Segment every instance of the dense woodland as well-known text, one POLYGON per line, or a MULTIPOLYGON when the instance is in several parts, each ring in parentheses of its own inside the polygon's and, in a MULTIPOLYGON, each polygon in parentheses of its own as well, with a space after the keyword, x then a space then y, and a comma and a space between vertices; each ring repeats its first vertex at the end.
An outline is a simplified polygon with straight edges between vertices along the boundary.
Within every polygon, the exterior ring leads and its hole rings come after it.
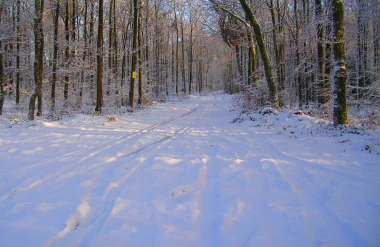
POLYGON ((10 106, 6 109, 27 113, 30 120, 36 116, 75 111, 87 113, 101 112, 105 109, 124 109, 129 111, 149 105, 152 101, 165 101, 171 97, 202 93, 219 90, 248 95, 249 103, 258 107, 268 105, 278 108, 284 107, 293 108, 319 107, 328 117, 334 116, 335 124, 348 124, 346 106, 364 107, 370 105, 380 106, 380 4, 378 0, 149 0, 0 0, 0 114, 2 114, 4 102, 10 106))

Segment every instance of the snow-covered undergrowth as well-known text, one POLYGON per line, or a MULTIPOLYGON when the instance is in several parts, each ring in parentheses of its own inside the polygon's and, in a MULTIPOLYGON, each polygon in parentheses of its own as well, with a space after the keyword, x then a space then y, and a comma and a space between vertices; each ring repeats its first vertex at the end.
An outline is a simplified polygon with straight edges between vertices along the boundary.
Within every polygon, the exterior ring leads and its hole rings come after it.
POLYGON ((323 119, 313 117, 301 111, 284 110, 279 112, 271 108, 264 108, 252 113, 243 114, 233 120, 233 122, 243 123, 247 126, 254 127, 260 129, 267 129, 279 135, 283 135, 292 138, 300 139, 300 141, 307 139, 329 138, 342 147, 342 151, 346 153, 346 149, 359 150, 367 152, 371 154, 380 155, 380 126, 363 126, 363 122, 355 119, 350 120, 354 123, 349 126, 342 126, 336 127, 330 122, 323 119))

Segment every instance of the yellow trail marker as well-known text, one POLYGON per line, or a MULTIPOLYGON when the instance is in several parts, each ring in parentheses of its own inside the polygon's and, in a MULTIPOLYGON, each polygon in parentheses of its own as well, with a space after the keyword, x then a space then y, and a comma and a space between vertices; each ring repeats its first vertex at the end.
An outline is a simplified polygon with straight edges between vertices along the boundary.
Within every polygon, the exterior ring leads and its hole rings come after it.
POLYGON ((137 73, 138 72, 134 71, 132 73, 132 78, 135 79, 136 79, 137 75, 137 73))

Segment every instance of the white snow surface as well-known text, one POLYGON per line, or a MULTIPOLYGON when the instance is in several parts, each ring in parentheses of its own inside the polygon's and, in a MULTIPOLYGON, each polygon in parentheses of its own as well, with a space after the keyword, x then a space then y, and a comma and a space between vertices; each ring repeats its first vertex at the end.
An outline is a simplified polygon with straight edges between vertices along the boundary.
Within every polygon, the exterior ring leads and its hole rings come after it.
POLYGON ((316 119, 284 112, 273 114, 252 114, 243 121, 232 122, 239 114, 231 108, 232 96, 220 94, 193 98, 189 100, 155 105, 150 109, 131 114, 119 115, 115 121, 109 121, 107 116, 77 115, 57 121, 38 120, 34 122, 9 123, 7 119, 1 117, 0 138, 0 246, 236 246, 380 246, 380 157, 376 152, 379 134, 352 130, 337 131, 316 119))

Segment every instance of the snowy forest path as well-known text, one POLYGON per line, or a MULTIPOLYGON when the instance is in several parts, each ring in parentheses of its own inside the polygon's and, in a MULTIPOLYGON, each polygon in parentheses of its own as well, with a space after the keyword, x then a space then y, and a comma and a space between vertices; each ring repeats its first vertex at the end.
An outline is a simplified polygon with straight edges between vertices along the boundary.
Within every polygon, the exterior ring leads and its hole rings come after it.
MULTIPOLYGON (((83 163, 91 159, 93 159, 110 149, 116 146, 121 145, 126 141, 137 136, 144 134, 151 130, 162 126, 178 119, 186 116, 197 110, 200 106, 197 106, 178 116, 175 116, 158 123, 150 125, 149 126, 115 138, 99 145, 94 145, 87 149, 83 150, 79 150, 64 154, 60 156, 40 162, 21 168, 10 171, 3 174, 0 179, 4 179, 8 176, 32 169, 40 169, 53 164, 61 159, 78 154, 80 155, 73 158, 80 160, 71 164, 63 166, 63 167, 49 176, 45 176, 44 178, 38 178, 38 172, 36 172, 36 179, 33 178, 30 173, 27 173, 28 179, 21 179, 22 184, 12 185, 5 185, 9 187, 13 186, 13 189, 8 189, 8 193, 0 196, 0 202, 18 193, 27 191, 55 179, 62 179, 68 172, 70 177, 70 171, 71 171, 83 163)), ((84 171, 88 171, 102 164, 100 163, 84 171)), ((28 139, 29 140, 33 140, 36 138, 28 139)), ((17 141, 13 142, 17 144, 17 141)))
POLYGON ((142 112, 120 117, 116 122, 107 122, 107 117, 79 116, 73 119, 56 123, 43 122, 32 128, 23 129, 18 136, 17 128, 0 147, 2 157, 0 193, 3 197, 0 203, 0 247, 4 243, 10 246, 106 246, 111 244, 115 246, 315 246, 319 245, 338 246, 376 246, 380 240, 376 230, 380 225, 375 219, 380 213, 380 189, 378 161, 367 154, 358 152, 342 152, 342 145, 335 139, 323 137, 304 137, 274 126, 270 121, 281 116, 277 115, 262 120, 268 125, 260 125, 258 120, 239 123, 231 123, 238 113, 231 110, 232 97, 228 95, 210 95, 179 102, 162 104, 142 112), (29 137, 28 133, 39 132, 43 138, 37 143, 44 152, 36 150, 35 139, 29 137), (55 159, 54 151, 59 153, 55 159))
MULTIPOLYGON (((103 176, 99 179, 96 174, 91 180, 94 181, 98 179, 97 183, 102 184, 97 188, 93 187, 91 191, 85 194, 83 198, 95 212, 90 215, 84 215, 78 218, 76 211, 66 220, 71 224, 67 224, 64 230, 49 240, 47 246, 53 245, 56 246, 93 246, 92 241, 101 231, 109 216, 114 209, 115 202, 124 188, 136 175, 144 170, 144 166, 152 165, 153 160, 160 151, 166 147, 173 139, 177 139, 186 134, 195 121, 204 115, 207 104, 202 104, 191 109, 186 113, 179 116, 168 119, 152 127, 144 129, 145 135, 140 135, 132 141, 139 142, 139 139, 152 139, 148 142, 141 145, 133 146, 132 149, 117 154, 117 157, 111 159, 113 164, 103 168, 102 172, 103 176), (120 171, 120 167, 124 168, 128 166, 128 173, 120 178, 115 179, 120 171), (136 163, 129 161, 135 158, 139 161, 136 163), (159 134, 153 134, 156 130, 159 134), (164 127, 158 129, 156 127, 164 127), (69 234, 73 236, 65 236, 69 234)), ((98 168, 93 166, 85 172, 98 168)))

